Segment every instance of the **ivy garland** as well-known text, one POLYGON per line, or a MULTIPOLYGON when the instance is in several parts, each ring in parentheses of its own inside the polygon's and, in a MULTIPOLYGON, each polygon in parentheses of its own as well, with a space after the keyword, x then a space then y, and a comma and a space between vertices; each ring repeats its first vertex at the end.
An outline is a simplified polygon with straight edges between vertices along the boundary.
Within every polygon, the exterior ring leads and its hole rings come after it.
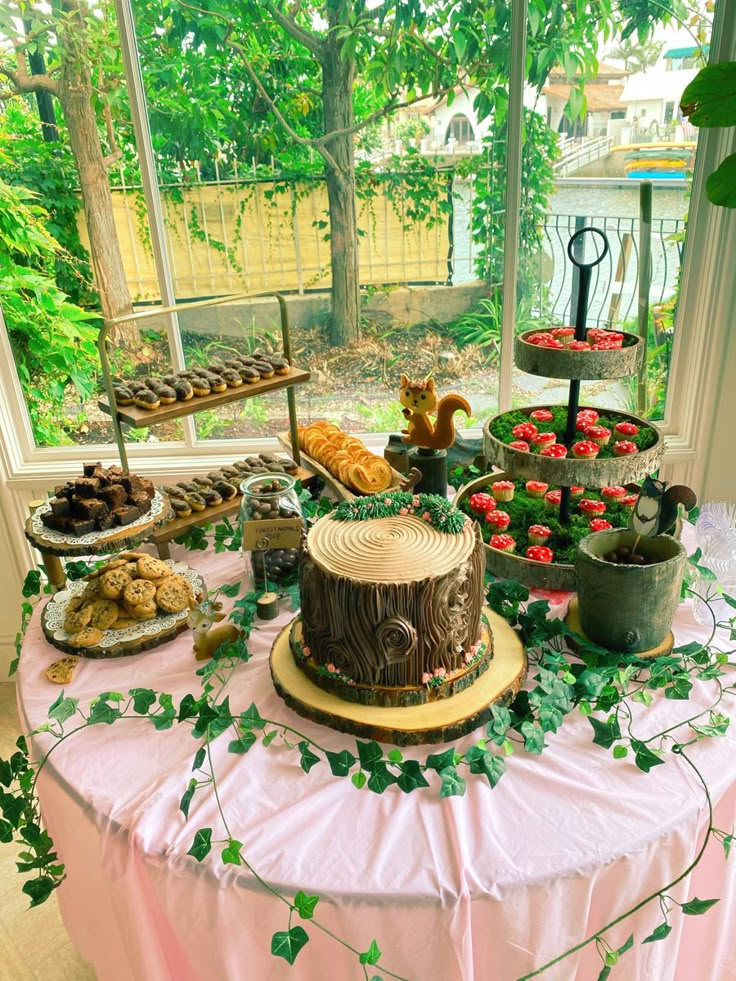
MULTIPOLYGON (((678 902, 669 894, 700 862, 711 839, 719 840, 728 858, 734 832, 714 827, 710 791, 687 750, 695 743, 724 736, 731 722, 721 703, 736 694, 736 686, 726 679, 730 650, 720 650, 715 642, 717 628, 725 629, 732 643, 736 638, 736 615, 726 623, 714 623, 705 644, 691 643, 649 662, 613 654, 572 633, 563 621, 547 619, 547 602, 529 602, 529 590, 514 581, 493 582, 488 593, 488 605, 512 624, 531 653, 533 687, 520 693, 508 707, 495 705, 484 736, 462 754, 453 747, 427 756, 423 762, 404 758, 398 747, 385 754, 379 742, 359 740, 334 753, 293 727, 261 715, 255 703, 242 713, 232 712, 226 691, 231 675, 250 659, 247 642, 255 618, 256 594, 248 593, 236 601, 230 618, 244 629, 241 641, 219 648, 212 660, 197 670, 202 691, 184 695, 176 705, 172 695, 146 688, 102 692, 85 707, 62 691, 49 710, 49 720, 31 733, 48 732, 57 741, 39 762, 31 761, 26 740, 20 736, 10 760, 0 759, 0 842, 22 842, 18 871, 33 874, 22 889, 36 907, 64 881, 66 871, 42 825, 35 785, 46 761, 60 744, 91 725, 116 723, 129 718, 147 718, 157 731, 187 724, 196 742, 190 779, 178 805, 186 819, 194 795, 209 787, 215 795, 222 828, 197 828, 188 854, 201 863, 217 847, 222 862, 246 868, 265 890, 288 907, 287 928, 272 935, 270 952, 292 964, 310 937, 295 917, 324 932, 352 952, 366 981, 394 978, 405 981, 385 965, 376 939, 363 951, 333 933, 314 916, 320 897, 298 891, 290 897, 263 879, 248 861, 227 819, 211 755, 211 742, 229 733, 228 752, 244 756, 257 741, 296 753, 304 773, 324 762, 336 778, 349 777, 354 788, 380 794, 395 787, 404 794, 427 789, 441 797, 464 795, 468 778, 482 777, 494 788, 506 770, 505 758, 520 748, 537 755, 544 750, 546 733, 556 732, 573 711, 588 717, 595 745, 611 752, 615 761, 631 756, 644 774, 676 757, 684 760, 700 782, 709 814, 708 828, 695 859, 677 877, 557 957, 517 980, 527 981, 593 943, 603 962, 598 981, 604 981, 635 941, 633 932, 622 946, 612 949, 604 934, 648 904, 658 902, 664 921, 640 943, 663 941, 671 931, 670 917, 677 907, 685 915, 701 915, 719 901, 716 897, 678 902), (634 730, 631 702, 651 706, 655 690, 670 699, 687 700, 695 681, 713 684, 711 704, 684 721, 643 738, 634 730), (571 660, 569 644, 575 644, 577 656, 571 660), (368 966, 375 966, 382 974, 368 974, 368 966)), ((27 599, 38 594, 42 586, 39 573, 30 573, 23 590, 27 599)), ((704 579, 713 581, 713 574, 699 565, 698 551, 689 561, 704 579)), ((233 537, 215 532, 220 549, 232 547, 233 537)), ((240 583, 220 587, 227 596, 238 596, 240 583)), ((75 562, 72 575, 84 575, 88 567, 75 562)), ((736 600, 723 596, 729 606, 736 611, 736 600)))

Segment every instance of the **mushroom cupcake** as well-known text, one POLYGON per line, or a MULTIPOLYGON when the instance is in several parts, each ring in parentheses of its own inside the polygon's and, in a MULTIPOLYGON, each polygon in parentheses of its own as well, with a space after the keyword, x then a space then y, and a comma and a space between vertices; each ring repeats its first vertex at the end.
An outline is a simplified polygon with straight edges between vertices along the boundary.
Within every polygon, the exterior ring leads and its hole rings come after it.
POLYGON ((535 424, 539 424, 551 422, 553 419, 553 414, 549 409, 541 408, 530 413, 529 417, 535 424))
POLYGON ((527 423, 520 423, 513 427, 512 434, 515 439, 523 440, 529 442, 537 433, 537 426, 529 422, 527 423))
POLYGON ((558 489, 549 491, 544 495, 544 501, 546 506, 551 509, 554 508, 559 508, 561 504, 561 498, 562 494, 561 490, 558 489))
POLYGON ((604 426, 600 425, 590 425, 584 432, 586 439, 594 442, 601 448, 607 445, 611 437, 611 430, 604 426))
POLYGON ((621 501, 627 494, 626 488, 621 486, 608 486, 601 488, 600 493, 601 497, 608 503, 620 503, 621 501))
POLYGON ((516 543, 515 539, 509 534, 492 534, 489 542, 489 546, 500 551, 511 552, 515 551, 516 543))
POLYGON ((591 440, 585 440, 575 443, 572 447, 572 454, 576 459, 591 460, 596 458, 600 450, 599 444, 591 440))
POLYGON ((540 524, 534 524, 528 528, 528 534, 529 542, 533 545, 545 545, 553 533, 548 526, 540 524))
POLYGON ((602 518, 594 518, 589 524, 590 532, 597 532, 605 530, 609 530, 613 527, 610 522, 602 518))
POLYGON ((624 421, 616 424, 613 431, 613 438, 614 442, 624 441, 630 441, 632 436, 638 435, 639 431, 638 427, 632 423, 624 421))
POLYGON ((599 516, 605 513, 607 509, 605 502, 599 500, 589 499, 583 499, 578 502, 578 507, 581 513, 591 516, 599 516))
POLYGON ((557 437, 555 433, 551 432, 539 432, 531 437, 530 442, 531 447, 539 452, 543 449, 557 443, 557 437))
POLYGON ((506 530, 510 523, 511 519, 509 514, 502 510, 494 510, 487 513, 484 521, 498 532, 502 532, 506 530))
POLYGON ((476 513, 485 515, 496 509, 497 503, 493 496, 485 492, 479 492, 470 496, 468 503, 471 509, 476 513))
POLYGON ((513 481, 502 480, 494 482, 491 486, 491 490, 494 497, 497 502, 508 502, 512 500, 514 496, 515 485, 513 481))
POLYGON ((530 452, 530 447, 527 441, 521 440, 514 440, 509 443, 509 447, 519 452, 530 452))
POLYGON ((534 480, 530 480, 525 483, 525 488, 530 497, 539 499, 543 498, 549 488, 549 484, 544 482, 534 480))
POLYGON ((638 452, 638 448, 635 443, 627 440, 621 440, 613 444, 613 453, 617 456, 623 456, 636 454, 638 452))
POLYGON ((548 547, 540 545, 534 545, 526 548, 526 557, 531 560, 543 563, 551 563, 554 557, 553 551, 548 547))
POLYGON ((559 459, 565 458, 567 455, 567 449, 563 444, 553 443, 552 445, 546 446, 541 450, 539 455, 552 458, 559 459))

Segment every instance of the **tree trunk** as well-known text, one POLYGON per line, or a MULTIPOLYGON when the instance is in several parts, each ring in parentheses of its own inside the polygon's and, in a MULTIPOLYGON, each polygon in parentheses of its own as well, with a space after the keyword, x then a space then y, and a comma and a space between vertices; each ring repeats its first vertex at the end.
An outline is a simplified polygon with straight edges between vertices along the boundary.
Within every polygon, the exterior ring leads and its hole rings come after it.
MULTIPOLYGON (((333 344, 342 345, 358 341, 360 319, 359 266, 355 182, 354 138, 351 134, 337 136, 326 144, 337 168, 326 162, 326 182, 329 202, 332 287, 329 335, 333 344)), ((325 134, 350 127, 354 124, 352 93, 355 70, 354 58, 341 58, 342 41, 331 32, 327 37, 323 48, 322 71, 322 86, 325 134)), ((339 23, 344 3, 334 2, 327 5, 331 28, 339 23)))
MULTIPOLYGON (((92 84, 87 58, 85 28, 81 16, 68 19, 68 15, 59 22, 59 38, 68 52, 63 59, 57 94, 63 110, 79 179, 97 289, 99 293, 103 316, 108 320, 131 312, 132 304, 113 215, 113 204, 92 101, 92 84)), ((127 330, 120 337, 129 335, 131 340, 138 334, 127 330)), ((73 11, 75 5, 68 5, 73 11)))

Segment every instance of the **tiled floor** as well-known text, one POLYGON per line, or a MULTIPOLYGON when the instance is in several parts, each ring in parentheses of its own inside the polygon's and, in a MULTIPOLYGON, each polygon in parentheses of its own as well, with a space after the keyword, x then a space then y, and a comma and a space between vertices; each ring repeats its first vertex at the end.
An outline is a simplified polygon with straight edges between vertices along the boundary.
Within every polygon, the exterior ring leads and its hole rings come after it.
MULTIPOLYGON (((28 910, 28 899, 21 891, 23 880, 15 868, 15 855, 19 848, 0 843, 0 981, 95 981, 95 973, 91 966, 82 960, 71 943, 62 923, 56 899, 53 895, 44 905, 32 910, 28 910)), ((15 705, 15 686, 10 683, 0 683, 0 756, 8 758, 14 750, 14 744, 20 731, 15 705)))

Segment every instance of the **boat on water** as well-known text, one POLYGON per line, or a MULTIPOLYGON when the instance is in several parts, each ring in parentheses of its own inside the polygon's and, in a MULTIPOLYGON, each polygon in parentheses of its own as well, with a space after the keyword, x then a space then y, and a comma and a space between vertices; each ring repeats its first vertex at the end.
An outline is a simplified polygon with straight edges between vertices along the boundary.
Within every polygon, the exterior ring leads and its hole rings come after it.
POLYGON ((696 144, 695 140, 678 142, 627 144, 614 147, 613 152, 623 152, 623 165, 626 176, 632 179, 649 179, 653 180, 684 179, 692 174, 696 144))

